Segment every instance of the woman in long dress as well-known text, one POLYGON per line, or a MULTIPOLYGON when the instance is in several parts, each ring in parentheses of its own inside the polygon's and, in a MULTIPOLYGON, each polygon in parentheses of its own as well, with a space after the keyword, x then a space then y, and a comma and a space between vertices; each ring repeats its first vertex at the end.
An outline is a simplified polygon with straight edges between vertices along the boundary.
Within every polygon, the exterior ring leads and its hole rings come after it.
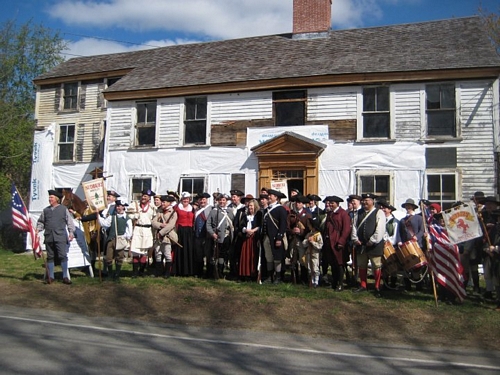
POLYGON ((242 245, 239 266, 239 275, 240 279, 247 280, 256 276, 257 272, 258 250, 258 232, 262 219, 262 213, 259 209, 259 205, 257 200, 253 199, 248 203, 247 212, 239 226, 238 231, 244 238, 242 245))
POLYGON ((180 276, 190 276, 194 275, 194 229, 194 211, 192 205, 190 204, 191 198, 191 194, 187 192, 182 192, 180 199, 180 203, 174 207, 178 215, 177 224, 177 230, 179 246, 176 247, 174 258, 174 263, 175 275, 180 276))

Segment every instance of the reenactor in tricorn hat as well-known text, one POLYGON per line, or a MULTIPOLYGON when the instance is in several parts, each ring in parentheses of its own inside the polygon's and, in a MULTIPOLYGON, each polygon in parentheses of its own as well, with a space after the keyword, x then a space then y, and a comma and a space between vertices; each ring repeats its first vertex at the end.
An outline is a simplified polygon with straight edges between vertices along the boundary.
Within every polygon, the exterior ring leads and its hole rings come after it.
POLYGON ((73 218, 65 206, 60 204, 62 198, 62 194, 55 190, 49 190, 49 206, 43 210, 37 222, 36 232, 44 230, 44 243, 46 247, 47 255, 47 277, 46 281, 50 284, 54 279, 54 260, 57 255, 61 263, 64 284, 71 284, 70 273, 69 275, 67 252, 67 244, 74 239, 75 228, 73 218))
POLYGON ((359 212, 357 220, 354 224, 352 230, 351 238, 356 248, 357 265, 359 269, 360 287, 355 292, 363 292, 367 291, 367 276, 368 260, 370 260, 375 280, 375 297, 381 297, 380 289, 381 273, 381 264, 384 247, 383 237, 385 233, 385 216, 383 212, 375 207, 375 201, 376 195, 367 193, 361 196, 362 200, 363 209, 359 212))

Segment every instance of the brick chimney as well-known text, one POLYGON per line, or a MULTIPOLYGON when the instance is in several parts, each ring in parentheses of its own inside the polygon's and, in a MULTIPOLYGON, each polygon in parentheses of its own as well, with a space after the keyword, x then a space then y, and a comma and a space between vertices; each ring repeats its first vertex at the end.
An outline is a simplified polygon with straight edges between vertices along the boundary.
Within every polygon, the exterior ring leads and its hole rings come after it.
POLYGON ((293 0, 293 34, 314 33, 321 33, 328 32, 331 27, 331 8, 332 0, 293 0))

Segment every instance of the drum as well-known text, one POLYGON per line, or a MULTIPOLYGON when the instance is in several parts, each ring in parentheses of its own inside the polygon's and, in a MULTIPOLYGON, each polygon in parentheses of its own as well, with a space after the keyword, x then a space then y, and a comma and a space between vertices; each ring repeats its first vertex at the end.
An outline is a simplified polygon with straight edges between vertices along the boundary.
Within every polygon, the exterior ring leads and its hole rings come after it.
POLYGON ((394 275, 397 273, 399 266, 399 261, 397 256, 396 251, 390 241, 386 241, 384 245, 384 251, 382 259, 382 267, 384 272, 386 276, 394 275))
POLYGON ((404 269, 407 271, 415 270, 428 264, 426 257, 424 253, 416 241, 410 240, 401 245, 397 254, 400 261, 403 265, 404 269))

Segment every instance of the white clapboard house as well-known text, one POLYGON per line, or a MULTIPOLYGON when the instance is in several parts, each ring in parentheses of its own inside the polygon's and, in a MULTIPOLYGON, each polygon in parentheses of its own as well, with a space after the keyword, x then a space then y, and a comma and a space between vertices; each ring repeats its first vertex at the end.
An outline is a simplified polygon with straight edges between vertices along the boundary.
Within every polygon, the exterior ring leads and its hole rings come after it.
POLYGON ((346 196, 353 193, 373 192, 386 198, 398 208, 408 198, 426 198, 448 207, 456 200, 467 200, 478 189, 489 195, 497 194, 499 137, 499 86, 500 60, 478 16, 429 22, 346 30, 331 30, 331 0, 294 0, 293 33, 173 46, 126 53, 73 58, 37 78, 36 128, 32 185, 31 208, 35 213, 47 205, 46 189, 71 187, 83 198, 81 182, 92 179, 91 172, 99 168, 109 176, 106 182, 129 200, 135 199, 144 187, 164 194, 168 190, 199 192, 228 191, 234 187, 256 196, 260 189, 280 181, 307 194, 346 196))

